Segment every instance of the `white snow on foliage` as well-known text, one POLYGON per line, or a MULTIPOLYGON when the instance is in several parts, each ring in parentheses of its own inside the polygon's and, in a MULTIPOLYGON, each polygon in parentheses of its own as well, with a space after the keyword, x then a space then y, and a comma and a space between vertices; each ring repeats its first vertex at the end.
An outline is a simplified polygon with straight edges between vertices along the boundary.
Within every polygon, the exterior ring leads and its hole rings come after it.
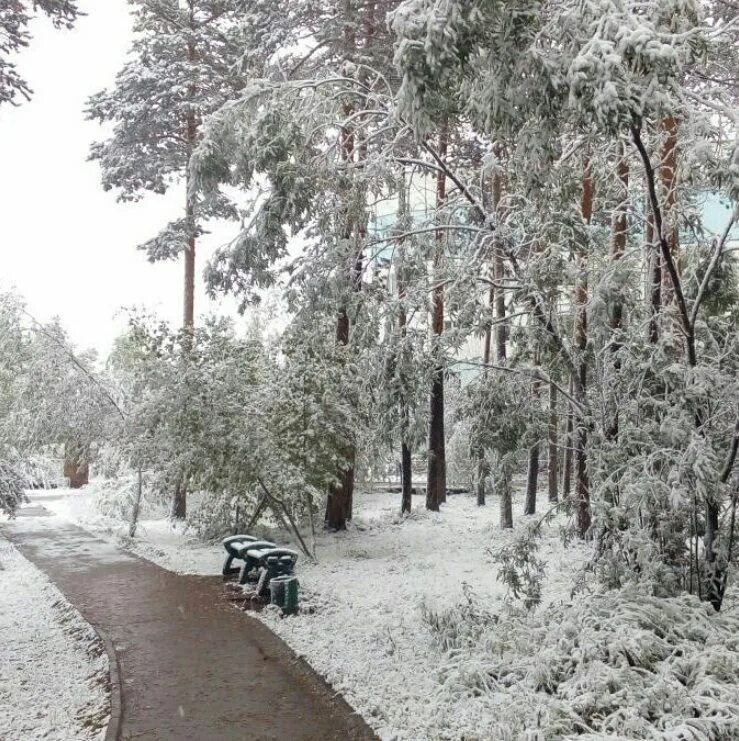
POLYGON ((7 741, 85 741, 104 738, 109 712, 107 656, 97 635, 52 583, 8 542, 0 537, 0 739, 7 741))
MULTIPOLYGON (((500 531, 497 500, 479 509, 471 496, 451 496, 438 514, 425 511, 422 499, 414 497, 412 515, 399 517, 399 495, 359 493, 354 523, 346 533, 318 535, 316 564, 300 560, 301 615, 287 618, 268 608, 260 617, 332 684, 386 741, 456 740, 551 741, 562 739, 660 739, 674 741, 728 741, 739 737, 739 597, 730 589, 721 615, 693 597, 658 599, 632 589, 602 594, 593 586, 573 595, 573 584, 592 547, 576 542, 564 545, 559 533, 562 518, 547 526, 537 556, 547 563, 542 606, 530 614, 507 602, 488 549, 511 544, 516 532, 536 519, 518 517, 515 531, 500 531)), ((201 574, 219 573, 224 555, 219 544, 205 545, 161 520, 144 520, 134 550, 167 568, 201 574)), ((49 503, 58 512, 90 526, 96 521, 95 501, 100 492, 94 489, 49 503)), ((124 526, 107 524, 108 533, 125 532, 124 526)))

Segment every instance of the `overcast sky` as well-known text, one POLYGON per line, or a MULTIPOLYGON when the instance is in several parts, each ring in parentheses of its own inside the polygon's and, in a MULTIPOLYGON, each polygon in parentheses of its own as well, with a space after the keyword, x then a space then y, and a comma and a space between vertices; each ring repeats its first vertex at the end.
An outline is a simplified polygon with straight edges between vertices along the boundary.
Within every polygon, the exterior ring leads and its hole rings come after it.
MULTIPOLYGON (((35 91, 32 101, 18 108, 0 106, 0 289, 14 288, 26 299, 30 311, 42 321, 58 314, 73 339, 80 347, 95 347, 104 355, 125 324, 120 307, 143 306, 179 325, 182 311, 181 262, 151 265, 136 247, 178 214, 182 193, 173 191, 166 196, 150 196, 137 204, 118 204, 114 193, 101 190, 98 164, 86 161, 90 143, 103 134, 96 123, 84 121, 83 109, 87 96, 111 84, 124 59, 132 35, 126 0, 88 0, 82 4, 87 14, 73 31, 54 31, 46 20, 33 23, 33 43, 18 59, 20 70, 35 91)), ((233 301, 213 303, 205 298, 201 286, 196 298, 196 312, 233 312, 233 301)), ((223 230, 206 238, 199 255, 199 273, 211 248, 229 239, 230 233, 223 230)))

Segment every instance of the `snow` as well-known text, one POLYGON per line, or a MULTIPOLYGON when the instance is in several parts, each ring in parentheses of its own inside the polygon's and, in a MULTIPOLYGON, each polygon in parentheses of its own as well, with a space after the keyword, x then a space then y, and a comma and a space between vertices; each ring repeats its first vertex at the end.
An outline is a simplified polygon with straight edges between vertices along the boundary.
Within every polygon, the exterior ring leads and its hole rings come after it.
MULTIPOLYGON (((349 532, 317 535, 317 564, 302 557, 297 567, 301 588, 301 615, 282 619, 275 610, 266 609, 260 617, 339 691, 363 715, 383 739, 478 738, 477 714, 470 709, 476 700, 439 691, 444 657, 423 621, 422 608, 438 611, 463 603, 469 590, 491 611, 501 608, 506 591, 486 550, 510 543, 516 531, 501 531, 497 499, 480 509, 471 496, 450 496, 441 513, 426 512, 421 498, 413 497, 414 512, 408 517, 398 515, 400 494, 359 493, 355 518, 349 532)), ((125 539, 125 524, 101 521, 95 509, 96 491, 66 492, 43 503, 55 512, 103 535, 120 539, 135 552, 173 571, 200 574, 219 574, 226 554, 220 543, 204 544, 164 520, 142 520, 135 542, 125 539)), ((550 603, 568 598, 573 574, 588 555, 588 547, 580 544, 563 545, 558 533, 558 522, 547 528, 539 556, 548 562, 544 601, 550 603)), ((517 530, 535 519, 519 518, 517 530)), ((521 502, 514 502, 515 512, 521 510, 521 502)))
POLYGON ((84 741, 104 738, 109 710, 107 656, 97 635, 52 583, 7 541, 0 537, 0 698, 0 738, 10 741, 32 741, 39 738, 48 741, 84 741))

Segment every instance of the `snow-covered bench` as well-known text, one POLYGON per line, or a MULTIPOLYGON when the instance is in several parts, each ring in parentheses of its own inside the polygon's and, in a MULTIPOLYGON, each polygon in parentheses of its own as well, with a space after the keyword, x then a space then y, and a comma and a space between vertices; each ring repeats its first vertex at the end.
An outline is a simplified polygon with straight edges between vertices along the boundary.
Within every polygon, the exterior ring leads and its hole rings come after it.
MULTIPOLYGON (((239 583, 245 584, 250 573, 254 571, 260 574, 264 572, 266 579, 265 589, 271 579, 278 576, 291 575, 298 558, 298 553, 290 549, 284 548, 279 548, 271 541, 261 540, 249 535, 234 535, 224 539, 223 544, 227 554, 223 569, 224 576, 239 572, 239 583), (234 560, 240 560, 244 562, 239 569, 232 566, 234 560)), ((260 579, 260 585, 265 580, 260 579)))

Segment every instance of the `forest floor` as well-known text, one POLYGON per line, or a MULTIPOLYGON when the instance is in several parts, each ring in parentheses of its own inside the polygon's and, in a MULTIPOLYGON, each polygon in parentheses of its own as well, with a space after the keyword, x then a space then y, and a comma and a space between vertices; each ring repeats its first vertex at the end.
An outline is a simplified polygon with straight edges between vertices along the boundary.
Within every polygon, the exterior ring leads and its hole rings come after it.
MULTIPOLYGON (((439 514, 425 511, 421 496, 413 499, 414 512, 405 518, 399 515, 399 494, 361 493, 356 497, 356 515, 348 532, 319 534, 316 543, 317 563, 302 558, 297 567, 301 586, 301 615, 284 619, 268 608, 259 616, 358 710, 383 739, 483 738, 474 712, 466 706, 476 699, 445 691, 439 675, 445 663, 440 647, 431 639, 425 615, 463 604, 472 595, 494 612, 502 607, 507 594, 490 551, 511 543, 516 533, 541 517, 518 518, 515 531, 500 530, 497 499, 480 509, 469 495, 451 495, 439 514)), ((135 542, 125 537, 125 525, 101 516, 95 500, 101 495, 94 485, 82 492, 51 497, 46 506, 91 530, 123 541, 127 548, 169 569, 184 573, 207 575, 220 574, 225 554, 220 543, 205 544, 163 519, 142 519, 135 542)), ((546 525, 538 556, 548 564, 543 601, 548 604, 569 599, 573 577, 587 558, 590 549, 578 543, 564 544, 560 534, 563 518, 546 525)))
POLYGON ((31 741, 38 738, 53 741, 92 741, 104 737, 109 714, 108 662, 105 650, 95 632, 43 573, 19 553, 16 548, 0 535, 0 738, 9 741, 31 741))

